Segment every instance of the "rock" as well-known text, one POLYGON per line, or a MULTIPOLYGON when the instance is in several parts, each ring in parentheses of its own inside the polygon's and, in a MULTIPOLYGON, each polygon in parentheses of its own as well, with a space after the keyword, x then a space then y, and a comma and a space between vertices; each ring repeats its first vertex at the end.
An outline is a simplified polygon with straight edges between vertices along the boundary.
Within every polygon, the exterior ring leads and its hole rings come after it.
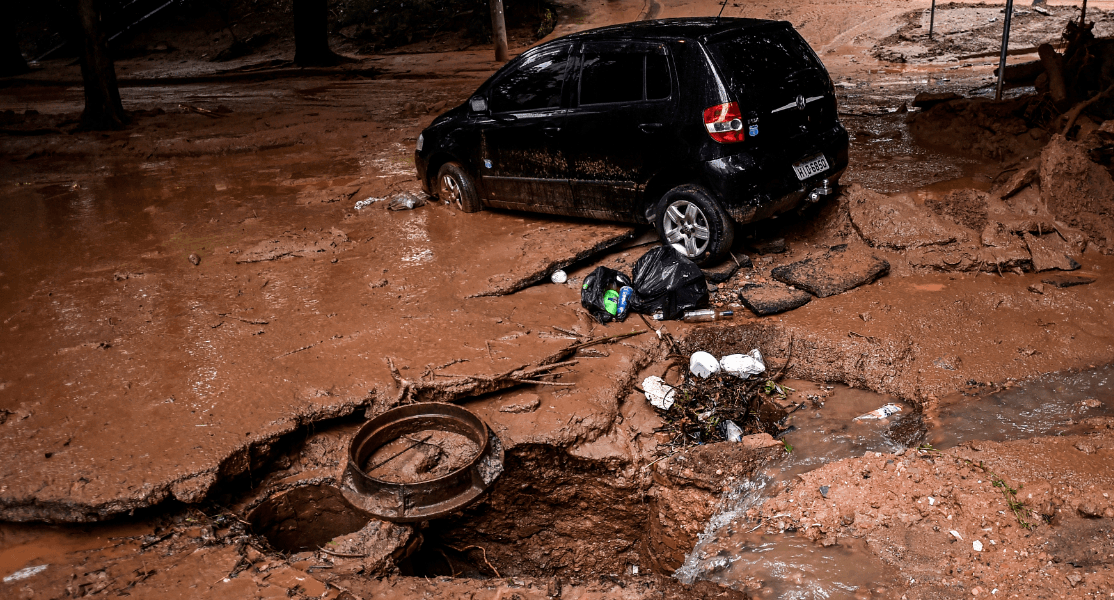
POLYGON ((1056 233, 1038 237, 1026 232, 1024 238, 1032 258, 1033 269, 1038 272, 1056 269, 1067 271, 1079 269, 1081 265, 1067 255, 1071 250, 1070 246, 1056 233))
POLYGON ((944 222, 928 208, 917 205, 905 195, 889 196, 874 192, 856 184, 848 188, 848 204, 851 221, 862 236, 871 246, 901 249, 946 244, 966 236, 964 230, 944 222))
POLYGON ((353 556, 348 559, 340 558, 341 561, 354 561, 365 576, 380 577, 388 574, 394 569, 396 562, 404 558, 412 541, 414 531, 411 526, 383 521, 372 518, 363 528, 353 533, 334 539, 329 549, 339 554, 353 556))
POLYGON ((775 314, 788 311, 807 304, 813 296, 804 291, 792 288, 776 283, 759 284, 749 283, 744 285, 739 292, 739 299, 746 307, 759 316, 775 314))
POLYGON ((708 268, 701 268, 706 280, 711 283, 721 283, 731 278, 741 268, 752 268, 753 264, 748 255, 735 255, 733 254, 718 265, 708 268))
POLYGON ((1028 286, 1028 290, 1033 293, 1043 295, 1045 289, 1043 284, 1032 284, 1028 286))
POLYGON ((760 255, 769 254, 777 254, 786 252, 787 248, 786 242, 784 238, 779 237, 777 238, 762 240, 753 239, 747 241, 746 247, 760 255))
POLYGON ((499 408, 499 412, 521 414, 535 411, 540 405, 540 397, 535 394, 522 394, 516 401, 508 402, 499 408))
POLYGON ((1060 288, 1064 288, 1088 284, 1095 282, 1094 278, 1082 276, 1058 275, 1041 280, 1043 283, 1060 288))
POLYGON ((823 257, 807 259, 773 269, 771 274, 774 279, 804 290, 818 297, 826 297, 841 293, 864 284, 869 283, 888 273, 890 267, 887 261, 867 252, 849 250, 846 245, 832 247, 823 257))
POLYGON ((992 189, 992 193, 1003 199, 1009 198, 1039 180, 1039 164, 1036 160, 1022 164, 1020 168, 1016 171, 1000 186, 992 189))
POLYGON ((916 95, 913 101, 913 107, 926 110, 937 104, 963 98, 958 94, 951 92, 937 93, 921 92, 916 95))
POLYGON ((189 262, 193 264, 194 266, 198 266, 201 260, 199 256, 195 253, 191 253, 188 257, 189 262))

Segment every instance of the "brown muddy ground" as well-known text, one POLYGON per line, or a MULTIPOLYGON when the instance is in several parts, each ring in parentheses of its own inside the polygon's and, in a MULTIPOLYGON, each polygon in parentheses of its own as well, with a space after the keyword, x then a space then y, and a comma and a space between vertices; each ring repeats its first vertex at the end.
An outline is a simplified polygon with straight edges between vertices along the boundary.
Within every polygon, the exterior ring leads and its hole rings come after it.
MULTIPOLYGON (((395 213, 377 201, 357 211, 355 202, 417 188, 411 154, 418 133, 439 111, 462 102, 497 66, 480 46, 454 52, 417 45, 320 72, 271 66, 263 61, 289 57, 288 41, 235 61, 213 64, 195 51, 175 50, 118 61, 124 103, 135 121, 120 133, 73 133, 82 100, 78 68, 59 59, 0 89, 3 117, 0 218, 0 438, 7 457, 0 475, 0 569, 3 596, 318 597, 631 598, 735 594, 706 581, 691 589, 666 576, 689 553, 727 478, 747 479, 772 450, 759 444, 744 455, 710 446, 694 471, 658 463, 661 419, 634 388, 648 374, 662 374, 668 349, 651 333, 582 351, 556 381, 573 387, 532 386, 470 400, 465 405, 488 421, 507 449, 507 471, 484 504, 425 530, 373 522, 354 534, 325 491, 344 466, 344 442, 364 416, 390 408, 398 393, 385 359, 392 358, 404 378, 500 373, 532 363, 581 338, 647 329, 640 320, 607 327, 593 324, 580 309, 576 283, 596 262, 629 268, 647 246, 619 249, 571 268, 569 285, 540 284, 509 295, 492 295, 635 235, 629 227, 495 211, 466 215, 437 204, 395 213), (296 531, 296 539, 336 538, 332 553, 280 548, 271 530, 296 531), (266 503, 293 493, 293 517, 266 503)), ((841 383, 891 395, 926 409, 961 390, 1109 363, 1114 359, 1109 246, 1099 236, 1070 250, 1093 284, 1062 289, 1041 283, 1050 274, 1012 268, 972 247, 993 211, 954 194, 992 191, 1009 165, 915 139, 898 108, 922 90, 988 94, 992 59, 962 57, 990 50, 982 39, 953 36, 955 53, 907 50, 914 13, 929 3, 876 1, 729 3, 724 14, 788 19, 804 34, 832 71, 853 143, 848 193, 807 216, 742 228, 739 249, 756 263, 719 286, 723 294, 747 282, 769 282, 774 267, 825 254, 834 244, 889 261, 891 273, 872 284, 772 317, 741 316, 725 326, 665 325, 687 350, 747 351, 756 346, 800 380, 841 383), (747 251, 747 238, 785 237, 789 252, 763 255, 747 251), (888 215, 871 215, 873 193, 895 194, 888 215), (908 54, 907 63, 879 62, 878 44, 908 54)), ((898 571, 898 597, 1028 596, 1077 597, 1110 593, 1109 552, 1066 560, 1071 538, 1108 536, 1092 548, 1110 550, 1110 472, 1102 433, 1082 438, 1055 438, 839 461, 810 476, 833 478, 895 462, 925 478, 918 486, 948 488, 958 510, 905 521, 910 489, 901 470, 838 492, 854 529, 800 486, 767 508, 795 502, 813 515, 826 509, 817 540, 855 538, 898 571), (989 534, 1021 558, 993 562, 970 552, 932 553, 949 542, 932 519, 945 519, 961 534, 982 530, 1003 495, 996 488, 968 483, 977 452, 989 469, 1010 481, 1046 481, 1052 516, 1031 539, 1015 527, 989 534), (1060 555, 1036 546, 1061 539, 1060 555)), ((566 2, 553 35, 640 18, 715 14, 716 2, 566 2)), ((961 2, 938 14, 938 27, 952 27, 959 11, 976 10, 961 2)), ((1061 26, 1026 18, 1023 26, 1056 37, 1061 26)), ((1091 11, 1114 9, 1113 2, 1090 2, 1091 11)), ((802 401, 814 384, 797 384, 802 401)))

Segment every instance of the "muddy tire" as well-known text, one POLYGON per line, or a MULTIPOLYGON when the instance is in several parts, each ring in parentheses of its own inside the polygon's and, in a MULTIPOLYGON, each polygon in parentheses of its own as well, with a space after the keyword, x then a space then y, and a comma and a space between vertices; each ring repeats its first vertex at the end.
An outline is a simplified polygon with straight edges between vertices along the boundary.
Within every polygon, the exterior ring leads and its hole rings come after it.
POLYGON ((436 183, 437 196, 441 200, 457 206, 462 212, 471 213, 483 210, 474 182, 460 164, 455 162, 450 162, 441 166, 438 172, 436 183))
POLYGON ((712 264, 728 252, 733 242, 733 222, 716 201, 703 187, 691 183, 673 188, 659 201, 655 226, 663 243, 671 244, 697 264, 712 264))

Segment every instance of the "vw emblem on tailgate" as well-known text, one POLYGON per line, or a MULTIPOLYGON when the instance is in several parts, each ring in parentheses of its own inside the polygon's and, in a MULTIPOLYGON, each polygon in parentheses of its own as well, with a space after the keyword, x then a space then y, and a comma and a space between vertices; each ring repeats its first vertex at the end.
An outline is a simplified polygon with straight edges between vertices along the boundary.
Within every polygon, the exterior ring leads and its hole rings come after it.
POLYGON ((806 106, 806 101, 804 95, 798 95, 796 99, 796 105, 799 110, 805 110, 806 106))

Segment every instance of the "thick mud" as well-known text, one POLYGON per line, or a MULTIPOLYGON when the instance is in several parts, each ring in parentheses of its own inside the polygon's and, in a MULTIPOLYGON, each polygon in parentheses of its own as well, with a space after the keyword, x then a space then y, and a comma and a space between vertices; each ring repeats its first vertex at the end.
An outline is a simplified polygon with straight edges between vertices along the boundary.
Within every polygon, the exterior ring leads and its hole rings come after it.
MULTIPOLYGON (((1103 375, 1061 375, 1043 392, 1022 383, 1071 368, 1101 374, 1113 358, 1108 170, 1087 152, 1102 131, 1091 121, 1070 141, 966 108, 910 109, 921 90, 990 97, 993 58, 963 56, 995 51, 992 23, 969 35, 953 31, 962 16, 1000 9, 963 2, 939 7, 935 46, 912 30, 929 2, 861 1, 727 4, 725 15, 789 19, 829 66, 852 143, 845 193, 798 216, 740 228, 736 253, 742 268, 716 286, 712 301, 728 307, 745 285, 778 285, 775 270, 841 253, 885 261, 888 274, 781 314, 760 317, 741 307, 729 323, 596 325, 579 307, 578 281, 599 263, 628 271, 645 250, 629 227, 500 211, 463 214, 436 202, 408 211, 387 211, 382 197, 418 189, 411 158, 418 133, 438 112, 462 102, 497 66, 486 47, 455 48, 451 36, 384 54, 361 56, 357 43, 339 46, 358 60, 331 70, 287 67, 288 39, 217 65, 202 55, 226 43, 189 31, 157 53, 138 52, 118 60, 124 103, 135 118, 125 131, 74 132, 82 100, 78 67, 53 59, 0 88, 0 281, 0 438, 9 458, 0 469, 0 590, 6 596, 272 597, 791 597, 802 589, 884 597, 1091 596, 1109 593, 1110 490, 1103 375), (398 378, 430 385, 454 377, 503 375, 595 337, 641 331, 633 337, 579 349, 543 385, 519 386, 464 400, 504 442, 508 467, 484 501, 448 519, 414 526, 385 523, 353 513, 332 491, 345 464, 347 440, 362 421, 399 400, 398 378), (782 438, 674 450, 657 431, 664 421, 635 388, 646 375, 664 375, 671 354, 747 352, 754 348, 789 370, 794 430, 782 438), (691 585, 672 578, 729 494, 767 465, 802 464, 768 502, 736 512, 761 528, 720 548, 730 564, 691 585), (890 401, 906 416, 869 441, 849 418, 890 401), (1072 287, 1046 283, 1073 264, 1093 283, 1072 287), (568 285, 545 283, 555 268, 569 269, 568 285), (988 400, 956 394, 1009 387, 988 400), (848 576, 846 565, 875 565, 848 576)), ((598 25, 644 18, 715 14, 719 3, 659 0, 645 3, 559 2, 555 36, 598 25)), ((1020 45, 1059 29, 1030 14, 1019 20, 1020 45)), ((428 455, 408 465, 421 474, 452 464, 428 455)), ((1114 2, 1090 2, 1101 29, 1114 2)), ((1052 20, 1070 17, 1070 4, 1052 1, 1052 20)), ((836 268, 844 276, 865 264, 855 259, 836 268)))

